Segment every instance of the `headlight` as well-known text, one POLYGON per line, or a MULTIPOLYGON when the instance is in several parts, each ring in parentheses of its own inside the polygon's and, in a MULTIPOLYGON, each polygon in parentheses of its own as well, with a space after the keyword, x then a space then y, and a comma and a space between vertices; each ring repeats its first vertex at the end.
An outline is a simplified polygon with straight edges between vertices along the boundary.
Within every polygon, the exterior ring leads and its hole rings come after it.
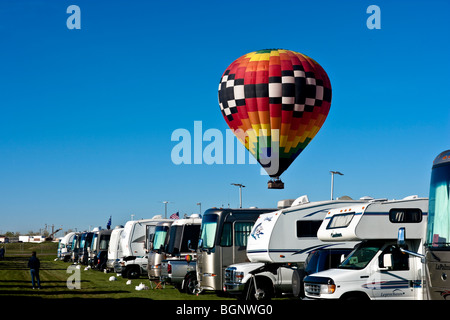
POLYGON ((241 283, 244 277, 244 272, 235 272, 235 281, 240 283, 240 281, 241 283))
POLYGON ((315 295, 318 296, 322 294, 332 294, 334 293, 336 289, 336 285, 334 284, 333 280, 329 278, 312 277, 308 277, 312 280, 313 279, 317 281, 311 282, 305 282, 304 289, 305 287, 305 292, 311 295, 315 295))

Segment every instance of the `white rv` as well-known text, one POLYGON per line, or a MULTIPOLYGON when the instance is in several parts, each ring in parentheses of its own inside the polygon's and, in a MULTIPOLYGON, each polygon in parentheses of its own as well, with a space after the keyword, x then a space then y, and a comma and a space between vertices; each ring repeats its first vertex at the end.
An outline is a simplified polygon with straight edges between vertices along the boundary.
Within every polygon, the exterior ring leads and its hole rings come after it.
POLYGON ((308 255, 312 251, 327 248, 353 248, 358 242, 343 241, 339 242, 322 242, 317 237, 317 231, 327 213, 332 209, 347 205, 361 204, 367 202, 363 200, 353 200, 348 197, 344 197, 340 200, 333 200, 309 202, 307 195, 294 200, 291 205, 284 208, 282 202, 279 202, 277 211, 261 214, 255 223, 248 238, 247 249, 247 256, 250 261, 231 265, 226 269, 224 291, 234 295, 239 295, 248 299, 257 299, 270 298, 276 294, 287 293, 292 293, 292 281, 293 273, 303 269, 303 265, 308 255))
POLYGON ((420 299, 422 295, 422 263, 414 256, 403 252, 397 243, 398 229, 404 229, 408 235, 407 249, 421 253, 423 249, 423 242, 428 211, 428 199, 413 196, 400 200, 375 200, 362 204, 354 205, 331 210, 326 216, 317 233, 318 238, 324 241, 362 241, 337 268, 315 273, 304 278, 305 295, 309 298, 328 299, 420 299))
POLYGON ((70 260, 72 251, 72 244, 74 237, 76 233, 74 232, 70 232, 60 239, 58 246, 58 258, 61 260, 66 261, 66 262, 70 260))
POLYGON ((122 232, 120 242, 123 256, 115 266, 115 272, 121 273, 123 277, 132 278, 137 278, 147 273, 148 255, 148 249, 146 246, 148 241, 148 237, 152 237, 155 231, 155 227, 159 222, 170 221, 169 219, 164 219, 159 215, 149 219, 133 220, 126 223, 122 232))
POLYGON ((119 263, 121 257, 122 258, 123 256, 122 247, 120 243, 121 235, 124 229, 123 227, 119 226, 112 230, 109 244, 108 246, 107 263, 106 267, 108 271, 114 270, 114 265, 119 263))

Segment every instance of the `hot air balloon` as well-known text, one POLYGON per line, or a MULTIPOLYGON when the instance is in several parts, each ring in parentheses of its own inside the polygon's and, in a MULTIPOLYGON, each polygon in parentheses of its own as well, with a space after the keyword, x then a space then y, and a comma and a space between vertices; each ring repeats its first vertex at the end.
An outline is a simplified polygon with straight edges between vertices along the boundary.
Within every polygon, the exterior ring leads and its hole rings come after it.
POLYGON ((280 176, 306 147, 318 132, 325 120, 330 110, 332 92, 329 78, 323 68, 315 61, 309 57, 297 52, 281 49, 268 49, 252 52, 244 55, 237 59, 228 66, 221 78, 218 91, 218 98, 221 111, 224 118, 230 128, 241 142, 263 167, 271 178, 268 184, 269 188, 283 189, 285 185, 280 181, 280 176))

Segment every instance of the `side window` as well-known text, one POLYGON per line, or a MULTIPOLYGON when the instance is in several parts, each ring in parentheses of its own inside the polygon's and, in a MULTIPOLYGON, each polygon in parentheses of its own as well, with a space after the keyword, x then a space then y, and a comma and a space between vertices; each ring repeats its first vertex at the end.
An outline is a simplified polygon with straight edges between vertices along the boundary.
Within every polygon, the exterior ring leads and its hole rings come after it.
POLYGON ((422 220, 422 212, 420 209, 416 209, 412 208, 414 209, 391 209, 389 213, 389 216, 390 222, 395 223, 420 223, 422 220))
POLYGON ((322 220, 316 220, 318 221, 310 220, 301 220, 297 221, 296 226, 297 237, 317 237, 317 232, 322 222, 322 220))
POLYGON ((350 212, 352 213, 337 214, 333 216, 327 226, 327 229, 341 228, 346 227, 349 225, 353 218, 354 214, 354 212, 350 212))
POLYGON ((224 223, 220 242, 220 246, 227 247, 232 245, 232 224, 228 222, 226 223, 224 223))
POLYGON ((247 244, 248 238, 251 232, 254 223, 250 222, 239 222, 235 223, 235 240, 236 246, 246 246, 247 244))

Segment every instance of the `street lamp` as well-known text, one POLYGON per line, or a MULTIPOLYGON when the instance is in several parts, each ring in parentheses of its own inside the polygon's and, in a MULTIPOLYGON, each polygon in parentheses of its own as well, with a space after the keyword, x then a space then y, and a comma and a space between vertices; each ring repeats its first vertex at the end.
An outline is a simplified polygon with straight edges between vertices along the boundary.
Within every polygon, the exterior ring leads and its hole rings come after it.
POLYGON ((334 180, 334 176, 335 174, 342 175, 344 174, 338 171, 330 171, 331 175, 331 200, 333 200, 333 196, 334 180))
POLYGON ((164 216, 166 220, 167 218, 167 207, 168 203, 172 203, 169 201, 163 201, 161 202, 165 204, 165 216, 164 216))
POLYGON ((199 205, 200 216, 202 213, 201 206, 201 202, 199 202, 196 204, 199 205))
POLYGON ((231 185, 238 186, 239 188, 239 194, 240 204, 240 208, 242 208, 242 188, 245 187, 245 186, 241 184, 231 183, 231 185))

